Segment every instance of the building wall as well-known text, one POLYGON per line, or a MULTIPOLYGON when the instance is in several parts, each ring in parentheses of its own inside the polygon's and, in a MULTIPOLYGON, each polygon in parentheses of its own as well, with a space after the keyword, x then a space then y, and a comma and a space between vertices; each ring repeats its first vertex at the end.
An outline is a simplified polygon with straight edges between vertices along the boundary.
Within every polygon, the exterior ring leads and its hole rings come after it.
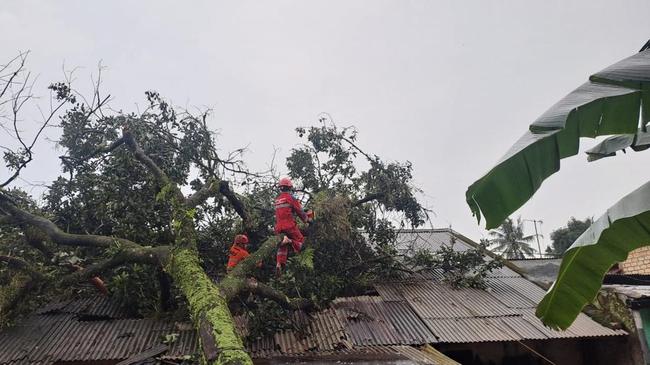
POLYGON ((622 270, 624 274, 650 274, 650 246, 645 246, 647 247, 642 247, 631 252, 628 256, 627 260, 619 264, 619 266, 622 270))

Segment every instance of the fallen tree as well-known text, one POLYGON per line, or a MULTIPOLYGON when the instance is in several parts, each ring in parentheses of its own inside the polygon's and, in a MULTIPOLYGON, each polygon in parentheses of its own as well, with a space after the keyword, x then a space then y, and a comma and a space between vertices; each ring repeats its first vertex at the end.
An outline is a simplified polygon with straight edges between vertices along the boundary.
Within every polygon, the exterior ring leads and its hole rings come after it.
MULTIPOLYGON (((15 112, 13 131, 19 143, 16 150, 4 155, 10 175, 0 189, 0 227, 9 235, 0 237, 1 250, 22 253, 25 257, 0 255, 0 280, 13 278, 0 289, 0 315, 18 304, 21 297, 69 288, 101 274, 109 280, 109 290, 119 284, 114 278, 130 268, 150 267, 131 281, 159 281, 160 297, 170 298, 170 289, 180 292, 200 337, 203 362, 218 364, 246 364, 251 362, 232 320, 233 300, 251 294, 288 311, 321 306, 338 295, 361 292, 377 279, 391 274, 391 270, 401 265, 394 257, 395 222, 416 226, 422 224, 427 214, 414 197, 417 190, 411 185, 411 164, 388 163, 358 148, 354 128, 337 128, 330 119, 322 118, 319 126, 297 129, 299 137, 306 137, 308 142, 294 149, 286 162, 289 175, 301 182, 305 204, 316 211, 319 217, 308 229, 306 250, 293 258, 283 277, 275 278, 270 274, 279 238, 272 233, 273 215, 272 204, 277 176, 273 171, 254 173, 247 170, 241 158, 243 148, 222 158, 207 123, 208 113, 177 112, 155 92, 146 93, 150 106, 141 114, 114 113, 103 109, 109 97, 101 97, 98 86, 92 98, 81 98, 68 82, 51 85, 56 101, 68 107, 60 117, 63 174, 49 186, 42 207, 18 191, 8 188, 32 159, 34 146, 43 126, 30 144, 24 143, 15 112), (224 253, 235 232, 248 233, 255 251, 229 273, 223 272, 224 253), (356 157, 364 159, 369 168, 358 171, 356 157), (206 254, 206 249, 216 249, 221 255, 206 254), (173 288, 163 282, 170 276, 173 288), (261 270, 256 263, 267 262, 261 270)), ((21 98, 15 94, 3 94, 13 102, 21 98)), ((55 116, 58 107, 44 125, 55 116)))

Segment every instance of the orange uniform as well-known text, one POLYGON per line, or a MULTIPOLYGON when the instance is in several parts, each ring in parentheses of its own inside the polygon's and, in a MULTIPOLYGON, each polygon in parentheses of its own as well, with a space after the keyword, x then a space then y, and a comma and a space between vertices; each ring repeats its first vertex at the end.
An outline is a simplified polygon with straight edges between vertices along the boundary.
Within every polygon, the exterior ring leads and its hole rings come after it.
POLYGON ((238 235, 235 237, 235 241, 229 251, 229 257, 227 265, 227 269, 229 270, 235 267, 238 263, 246 258, 250 255, 246 248, 246 247, 249 242, 247 235, 238 235))
MULTIPOLYGON (((274 202, 276 219, 275 232, 277 234, 284 233, 291 241, 291 246, 296 253, 300 252, 305 239, 298 227, 295 220, 296 215, 303 221, 307 223, 308 219, 307 215, 303 210, 299 201, 288 192, 281 192, 274 202)), ((288 249, 287 245, 281 245, 278 249, 276 259, 277 266, 286 265, 288 253, 288 249)))
POLYGON ((237 244, 233 244, 233 245, 230 249, 229 253, 229 257, 227 265, 227 268, 230 269, 234 268, 239 262, 243 260, 250 255, 246 248, 238 246, 237 244))

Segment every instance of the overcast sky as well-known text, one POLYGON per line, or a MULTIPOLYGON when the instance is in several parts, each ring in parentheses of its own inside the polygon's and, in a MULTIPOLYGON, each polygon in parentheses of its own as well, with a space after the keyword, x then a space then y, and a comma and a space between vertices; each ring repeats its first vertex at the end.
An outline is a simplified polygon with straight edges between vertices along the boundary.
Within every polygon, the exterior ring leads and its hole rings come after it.
MULTIPOLYGON (((262 168, 269 162, 275 146, 283 159, 299 141, 293 130, 298 125, 314 125, 320 112, 329 112, 339 125, 355 125, 360 132, 359 145, 387 160, 412 161, 416 184, 426 192, 422 200, 437 213, 433 220, 435 227, 451 227, 477 240, 487 233, 477 225, 464 200, 465 188, 487 171, 543 111, 583 82, 592 73, 634 53, 650 38, 650 1, 624 1, 404 1, 159 1, 0 1, 0 63, 12 58, 20 50, 31 50, 29 69, 40 77, 36 92, 46 96, 46 84, 62 79, 62 66, 78 68, 76 86, 86 88, 100 60, 105 67, 103 90, 113 95, 112 108, 133 111, 144 104, 144 90, 155 90, 180 106, 206 106, 214 109, 211 126, 220 131, 224 151, 250 144, 247 160, 253 168, 262 168)), ((650 153, 632 153, 587 164, 584 154, 562 161, 562 170, 545 182, 537 194, 514 216, 542 220, 547 242, 550 231, 566 223, 568 217, 598 216, 625 194, 647 181, 650 153)), ((52 143, 44 141, 23 177, 30 182, 46 182, 57 176, 58 164, 52 143)), ((58 133, 50 129, 48 137, 55 139, 58 133)), ((581 151, 594 144, 585 140, 581 151)))

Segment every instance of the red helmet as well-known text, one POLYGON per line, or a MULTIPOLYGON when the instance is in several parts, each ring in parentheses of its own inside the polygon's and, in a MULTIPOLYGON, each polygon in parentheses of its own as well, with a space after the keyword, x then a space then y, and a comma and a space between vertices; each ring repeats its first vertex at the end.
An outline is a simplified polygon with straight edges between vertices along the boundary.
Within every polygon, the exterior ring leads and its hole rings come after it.
POLYGON ((236 234, 234 241, 235 244, 248 244, 249 242, 247 235, 241 234, 237 235, 236 234))
POLYGON ((279 180, 278 186, 283 187, 283 186, 286 187, 293 188, 293 184, 291 180, 287 177, 284 177, 279 180))

